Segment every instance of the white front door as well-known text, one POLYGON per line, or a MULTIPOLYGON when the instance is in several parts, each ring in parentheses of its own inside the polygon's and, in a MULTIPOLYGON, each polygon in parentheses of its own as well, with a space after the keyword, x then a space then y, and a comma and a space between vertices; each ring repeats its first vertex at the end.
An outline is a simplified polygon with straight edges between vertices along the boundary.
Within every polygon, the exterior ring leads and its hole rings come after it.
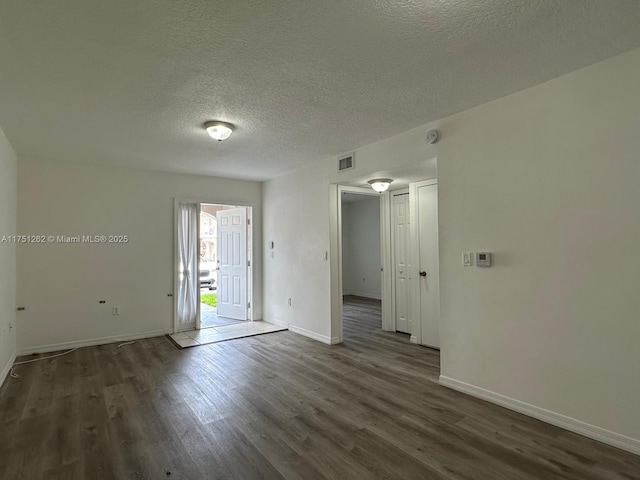
POLYGON ((428 346, 440 348, 439 327, 440 314, 439 291, 439 262, 438 229, 437 184, 432 181, 417 184, 417 222, 419 265, 419 275, 417 280, 419 284, 421 343, 428 346))
POLYGON ((396 332, 411 333, 411 327, 409 319, 408 284, 408 266, 409 216, 409 194, 398 194, 394 193, 392 200, 394 245, 393 260, 395 291, 395 316, 396 332))
POLYGON ((217 283, 217 312, 218 316, 242 320, 247 320, 248 305, 247 294, 247 273, 248 269, 247 256, 247 208, 241 207, 216 211, 217 223, 217 260, 218 264, 217 283))

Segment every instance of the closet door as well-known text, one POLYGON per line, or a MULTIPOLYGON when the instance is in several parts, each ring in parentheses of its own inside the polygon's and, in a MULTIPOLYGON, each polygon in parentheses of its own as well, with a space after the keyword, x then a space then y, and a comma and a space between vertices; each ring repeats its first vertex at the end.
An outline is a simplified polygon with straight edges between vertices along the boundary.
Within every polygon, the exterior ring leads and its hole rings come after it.
POLYGON ((421 331, 421 344, 436 348, 440 347, 439 329, 440 315, 439 288, 439 261, 438 228, 437 183, 432 182, 426 182, 417 185, 416 191, 417 195, 417 223, 419 267, 419 296, 420 312, 416 317, 420 323, 421 331))
POLYGON ((409 197, 408 192, 398 193, 394 192, 392 199, 394 248, 393 255, 395 307, 394 315, 395 319, 396 331, 404 333, 411 333, 411 327, 409 317, 408 273, 409 235, 409 197))

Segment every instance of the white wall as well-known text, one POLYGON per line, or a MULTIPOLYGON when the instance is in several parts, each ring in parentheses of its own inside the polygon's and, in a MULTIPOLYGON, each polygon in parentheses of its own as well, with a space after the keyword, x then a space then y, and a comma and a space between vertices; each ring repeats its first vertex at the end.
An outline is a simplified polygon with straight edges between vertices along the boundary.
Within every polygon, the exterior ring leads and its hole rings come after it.
POLYGON ((324 253, 329 251, 328 224, 328 180, 321 164, 263 183, 264 231, 265 248, 270 240, 274 242, 274 250, 266 249, 264 256, 264 299, 264 319, 271 322, 287 324, 293 329, 313 335, 320 340, 326 341, 330 336, 330 323, 326 321, 330 316, 329 291, 329 262, 324 261, 324 253), (291 298, 291 307, 286 301, 291 298))
POLYGON ((640 227, 640 49, 443 120, 441 127, 443 136, 438 148, 439 203, 441 264, 441 303, 442 375, 640 440, 640 384, 636 371, 640 361, 640 324, 638 294, 640 227), (494 251, 494 268, 461 268, 460 255, 464 251, 494 251))
POLYGON ((352 243, 351 238, 352 210, 349 205, 350 203, 342 201, 341 208, 342 206, 342 270, 343 274, 342 291, 342 295, 347 295, 352 294, 355 275, 352 274, 354 268, 353 265, 353 260, 350 247, 352 243))
MULTIPOLYGON (((16 349, 16 243, 5 242, 0 241, 0 386, 4 380, 15 357, 16 349)), ((6 236, 15 236, 17 232, 16 227, 17 199, 17 156, 0 127, 0 240, 6 236)))
POLYGON ((348 295, 355 295, 377 299, 381 299, 381 278, 380 211, 380 198, 373 196, 363 196, 363 199, 352 202, 342 202, 343 262, 343 294, 348 295))
POLYGON ((18 249, 18 303, 27 309, 19 314, 19 351, 50 349, 58 344, 163 333, 173 328, 173 298, 167 296, 174 289, 174 223, 174 197, 213 203, 250 204, 254 205, 254 225, 256 236, 254 248, 254 302, 256 318, 261 318, 262 273, 261 268, 261 184, 209 177, 170 174, 57 162, 20 160, 18 178, 18 230, 24 234, 61 235, 129 235, 129 242, 125 244, 66 244, 20 245, 18 249), (121 306, 121 314, 113 317, 111 310, 114 305, 121 306))
POLYGON ((442 377, 477 390, 533 406, 532 414, 544 412, 587 425, 582 432, 602 438, 611 433, 609 441, 640 453, 640 416, 637 409, 640 387, 635 371, 640 363, 637 274, 640 270, 640 221, 638 217, 640 169, 640 49, 529 89, 355 151, 357 171, 340 177, 332 159, 264 184, 265 236, 282 237, 285 248, 278 250, 274 259, 265 259, 265 291, 282 294, 267 297, 264 314, 320 334, 323 339, 336 337, 337 322, 331 320, 329 285, 335 275, 321 261, 321 252, 329 243, 329 184, 411 163, 438 155, 441 298, 442 377), (461 267, 461 251, 493 251, 496 265, 489 269, 461 267), (435 126, 441 130, 442 139, 435 147, 424 145, 424 133, 435 126), (286 307, 287 292, 293 291, 303 305, 296 310, 286 307))

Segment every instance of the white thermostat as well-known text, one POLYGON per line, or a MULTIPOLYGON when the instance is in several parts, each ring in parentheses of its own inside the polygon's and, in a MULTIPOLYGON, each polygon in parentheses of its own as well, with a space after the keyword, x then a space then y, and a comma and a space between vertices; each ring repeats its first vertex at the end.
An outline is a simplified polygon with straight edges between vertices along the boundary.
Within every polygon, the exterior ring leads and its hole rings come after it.
POLYGON ((492 264, 492 254, 488 252, 477 252, 476 255, 476 266, 479 267, 490 267, 492 264))

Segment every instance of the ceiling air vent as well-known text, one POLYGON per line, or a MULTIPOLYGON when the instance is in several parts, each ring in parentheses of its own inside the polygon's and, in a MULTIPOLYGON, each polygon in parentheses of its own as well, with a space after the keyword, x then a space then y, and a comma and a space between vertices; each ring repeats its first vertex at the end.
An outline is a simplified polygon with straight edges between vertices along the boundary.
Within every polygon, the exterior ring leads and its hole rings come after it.
POLYGON ((338 171, 341 172, 347 170, 355 169, 354 168, 354 154, 350 154, 338 160, 338 171))

